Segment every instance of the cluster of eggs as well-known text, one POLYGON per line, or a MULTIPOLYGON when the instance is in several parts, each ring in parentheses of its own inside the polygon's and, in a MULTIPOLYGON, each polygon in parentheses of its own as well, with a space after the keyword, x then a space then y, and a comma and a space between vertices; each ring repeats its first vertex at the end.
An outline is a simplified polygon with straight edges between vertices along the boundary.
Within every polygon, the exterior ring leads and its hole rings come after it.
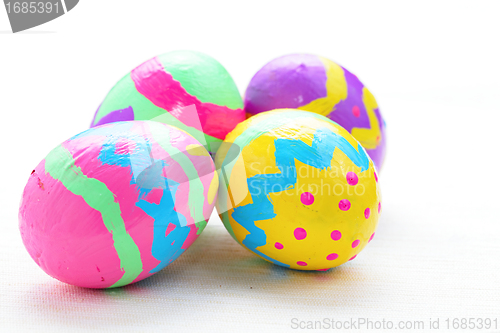
POLYGON ((307 55, 290 55, 273 60, 262 68, 250 82, 243 101, 230 75, 215 59, 197 52, 175 51, 150 59, 130 72, 113 87, 98 109, 89 129, 65 141, 49 153, 32 172, 23 193, 19 213, 19 224, 23 241, 30 255, 45 272, 61 281, 78 286, 94 288, 118 287, 139 281, 163 269, 185 252, 201 233, 215 206, 228 232, 237 242, 260 257, 278 265, 300 270, 327 270, 353 259, 374 236, 381 208, 377 169, 381 166, 385 152, 385 125, 374 97, 354 75, 328 59, 307 55))

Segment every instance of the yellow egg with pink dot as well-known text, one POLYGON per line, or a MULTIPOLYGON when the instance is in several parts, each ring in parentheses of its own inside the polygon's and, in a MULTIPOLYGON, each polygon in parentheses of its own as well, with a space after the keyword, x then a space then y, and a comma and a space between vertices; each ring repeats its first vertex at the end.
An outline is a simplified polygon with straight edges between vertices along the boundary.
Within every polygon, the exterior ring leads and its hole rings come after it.
POLYGON ((282 109, 258 114, 239 124, 226 138, 215 158, 221 184, 216 205, 219 214, 227 230, 238 243, 260 257, 277 265, 299 270, 326 270, 340 265, 355 258, 373 238, 381 211, 380 189, 376 170, 372 161, 360 143, 340 125, 321 115, 292 109, 282 109))

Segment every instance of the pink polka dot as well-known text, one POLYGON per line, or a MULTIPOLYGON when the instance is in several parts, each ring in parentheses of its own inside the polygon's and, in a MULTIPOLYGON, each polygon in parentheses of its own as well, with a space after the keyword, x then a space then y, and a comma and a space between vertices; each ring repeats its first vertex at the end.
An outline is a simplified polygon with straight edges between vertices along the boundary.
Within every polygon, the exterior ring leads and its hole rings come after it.
POLYGON ((368 242, 370 242, 374 237, 375 233, 373 233, 370 238, 368 242))
POLYGON ((356 258, 357 255, 355 255, 348 260, 350 261, 356 258))
POLYGON ((356 185, 358 182, 358 176, 353 172, 348 172, 346 175, 347 183, 352 186, 356 185))
POLYGON ((366 208, 364 212, 365 217, 367 220, 370 216, 370 208, 366 208))
POLYGON ((326 268, 324 269, 319 269, 316 271, 327 271, 331 268, 326 268))
POLYGON ((378 177, 376 172, 374 172, 374 176, 377 183, 378 181, 378 177))
POLYGON ((297 264, 297 265, 302 266, 307 266, 307 263, 302 261, 298 261, 297 264))
POLYGON ((274 246, 275 246, 275 248, 280 250, 283 249, 284 246, 280 243, 278 242, 276 242, 274 246))
POLYGON ((341 239, 342 235, 340 231, 338 230, 334 230, 331 234, 331 238, 335 241, 337 241, 341 239))
POLYGON ((352 244, 352 248, 355 248, 359 245, 360 241, 361 240, 355 240, 352 244))
POLYGON ((360 109, 356 104, 354 107, 353 105, 352 112, 355 117, 359 117, 360 115, 360 109))
POLYGON ((329 254, 326 258, 328 260, 334 260, 338 258, 338 254, 334 253, 329 254))
POLYGON ((305 205, 311 205, 314 201, 314 196, 309 192, 305 192, 301 194, 301 202, 305 205))
POLYGON ((294 236, 297 240, 301 240, 306 238, 307 234, 306 230, 302 228, 296 228, 294 231, 294 236))
POLYGON ((381 202, 379 202, 378 207, 378 213, 382 212, 381 211, 381 202))
POLYGON ((339 203, 339 208, 343 211, 348 211, 350 209, 351 205, 350 201, 347 199, 341 199, 339 203))

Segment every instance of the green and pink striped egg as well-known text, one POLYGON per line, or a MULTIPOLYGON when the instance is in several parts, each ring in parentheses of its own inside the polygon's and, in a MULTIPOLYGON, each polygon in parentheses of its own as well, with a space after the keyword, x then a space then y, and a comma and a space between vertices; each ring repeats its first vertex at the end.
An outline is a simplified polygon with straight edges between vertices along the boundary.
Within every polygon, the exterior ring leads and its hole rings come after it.
POLYGON ((245 119, 242 98, 232 78, 223 66, 217 61, 211 57, 202 53, 191 51, 174 51, 153 58, 145 62, 123 77, 110 91, 98 109, 91 124, 91 127, 117 121, 142 120, 153 120, 175 126, 187 132, 207 147, 210 153, 214 153, 230 131, 234 129, 236 125, 245 119))
POLYGON ((218 185, 218 178, 212 158, 199 142, 187 133, 172 126, 152 121, 129 121, 111 123, 89 129, 67 140, 50 152, 31 173, 23 193, 19 214, 19 225, 24 245, 33 259, 46 273, 59 280, 77 286, 93 288, 118 287, 142 280, 156 273, 177 259, 195 241, 206 225, 214 207, 218 185))

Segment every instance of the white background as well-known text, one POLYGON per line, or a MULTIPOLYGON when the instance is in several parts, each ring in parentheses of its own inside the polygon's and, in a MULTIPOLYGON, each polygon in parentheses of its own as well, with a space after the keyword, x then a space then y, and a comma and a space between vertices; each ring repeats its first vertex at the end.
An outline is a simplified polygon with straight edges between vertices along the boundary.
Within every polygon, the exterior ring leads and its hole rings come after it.
POLYGON ((440 318, 440 329, 446 328, 446 318, 496 318, 500 326, 500 234, 498 133, 500 84, 500 1, 441 2, 277 1, 153 1, 83 0, 65 16, 22 33, 11 34, 6 12, 0 7, 0 129, 0 219, 0 324, 3 332, 34 328, 45 331, 98 329, 104 331, 183 331, 197 329, 209 331, 262 330, 293 331, 293 321, 362 318, 373 320, 416 321, 440 318), (253 74, 268 61, 285 53, 302 52, 319 54, 332 59, 357 74, 376 96, 388 126, 388 155, 381 173, 383 212, 374 241, 355 260, 327 273, 284 270, 255 257, 232 240, 216 215, 191 249, 165 270, 148 279, 128 287, 106 291, 83 289, 66 285, 46 275, 31 259, 23 247, 17 225, 17 206, 31 170, 59 143, 88 127, 97 106, 117 80, 140 63, 156 55, 181 48, 206 52, 220 61, 233 76, 242 94, 253 74))

